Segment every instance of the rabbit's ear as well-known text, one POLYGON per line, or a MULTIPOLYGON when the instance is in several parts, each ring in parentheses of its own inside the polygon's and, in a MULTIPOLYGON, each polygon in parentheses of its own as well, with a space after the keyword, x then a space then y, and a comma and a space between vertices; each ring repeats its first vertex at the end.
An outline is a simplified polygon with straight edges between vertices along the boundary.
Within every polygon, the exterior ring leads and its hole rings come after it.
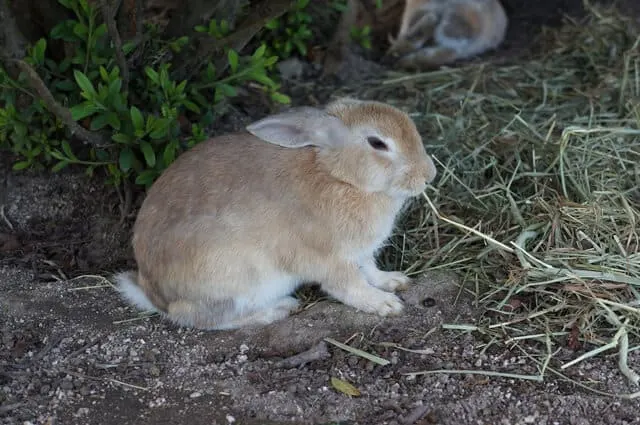
POLYGON ((246 127, 247 131, 259 138, 267 142, 284 147, 293 148, 298 148, 306 146, 315 146, 323 148, 337 147, 344 144, 348 139, 349 131, 346 125, 338 118, 322 110, 310 107, 299 107, 264 118, 251 124, 246 127))

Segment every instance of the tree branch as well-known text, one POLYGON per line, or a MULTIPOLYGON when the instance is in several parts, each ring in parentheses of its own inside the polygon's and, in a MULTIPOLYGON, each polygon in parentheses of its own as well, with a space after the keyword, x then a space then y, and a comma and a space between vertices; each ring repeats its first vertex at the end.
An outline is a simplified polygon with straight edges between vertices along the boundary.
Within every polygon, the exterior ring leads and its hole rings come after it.
POLYGON ((123 50, 122 41, 116 25, 115 16, 115 9, 109 4, 109 0, 100 0, 100 7, 103 19, 107 27, 108 33, 114 44, 116 59, 122 75, 123 83, 123 90, 125 93, 128 89, 129 79, 129 70, 123 50))
POLYGON ((38 95, 43 101, 48 110, 55 115, 67 126, 71 133, 85 142, 97 146, 104 146, 110 141, 101 134, 89 131, 83 127, 74 120, 70 111, 54 99, 52 94, 38 74, 28 63, 21 59, 14 61, 18 68, 26 75, 30 86, 38 95))
POLYGON ((107 144, 109 140, 101 134, 88 131, 73 120, 70 110, 56 101, 52 94, 38 74, 24 59, 26 51, 27 42, 18 28, 8 0, 0 0, 0 36, 0 59, 7 68, 22 72, 26 75, 29 86, 40 96, 48 110, 59 118, 69 129, 71 133, 87 143, 99 146, 107 144))

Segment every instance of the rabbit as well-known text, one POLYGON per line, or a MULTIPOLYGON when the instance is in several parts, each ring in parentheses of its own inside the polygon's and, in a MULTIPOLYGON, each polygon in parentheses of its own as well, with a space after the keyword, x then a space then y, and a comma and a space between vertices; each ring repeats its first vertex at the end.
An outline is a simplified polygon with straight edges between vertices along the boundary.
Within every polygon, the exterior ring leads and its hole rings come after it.
POLYGON ((299 301, 291 295, 303 283, 319 283, 322 290, 335 299, 360 311, 383 316, 400 315, 404 304, 394 291, 406 288, 410 280, 403 272, 379 270, 374 256, 390 235, 397 217, 409 199, 421 194, 436 175, 436 168, 413 121, 406 113, 386 103, 341 97, 321 107, 302 106, 259 119, 236 133, 218 136, 196 145, 178 157, 150 187, 134 223, 132 245, 138 270, 115 274, 116 286, 125 300, 140 309, 154 311, 180 326, 209 330, 220 330, 263 326, 287 317, 299 308, 299 301))
POLYGON ((508 18, 500 0, 406 0, 399 30, 396 37, 389 37, 390 46, 385 55, 388 62, 392 58, 398 58, 396 64, 399 68, 434 69, 461 59, 469 59, 492 49, 496 49, 504 40, 508 24, 508 18))

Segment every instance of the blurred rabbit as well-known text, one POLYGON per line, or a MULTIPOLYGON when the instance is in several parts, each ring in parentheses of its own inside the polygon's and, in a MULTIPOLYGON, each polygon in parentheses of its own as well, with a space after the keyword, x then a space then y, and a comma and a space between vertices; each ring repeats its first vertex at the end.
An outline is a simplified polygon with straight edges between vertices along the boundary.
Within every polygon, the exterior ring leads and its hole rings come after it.
POLYGON ((387 61, 389 57, 399 58, 395 64, 401 68, 432 69, 458 60, 471 58, 491 49, 497 48, 504 39, 508 23, 507 15, 499 0, 406 0, 398 36, 388 38, 391 45, 387 52, 387 61))
POLYGON ((226 329, 264 325, 286 317, 300 305, 291 294, 300 284, 317 281, 323 290, 336 299, 359 310, 384 316, 402 313, 403 303, 392 291, 406 287, 410 280, 404 273, 380 271, 373 256, 390 235, 397 215, 408 199, 421 193, 435 177, 436 169, 412 120, 403 112, 387 104, 346 98, 334 101, 323 108, 300 107, 264 118, 248 126, 246 131, 216 137, 195 146, 172 163, 151 187, 137 217, 132 243, 139 271, 116 274, 117 285, 125 299, 140 308, 159 312, 176 324, 205 329, 226 329))

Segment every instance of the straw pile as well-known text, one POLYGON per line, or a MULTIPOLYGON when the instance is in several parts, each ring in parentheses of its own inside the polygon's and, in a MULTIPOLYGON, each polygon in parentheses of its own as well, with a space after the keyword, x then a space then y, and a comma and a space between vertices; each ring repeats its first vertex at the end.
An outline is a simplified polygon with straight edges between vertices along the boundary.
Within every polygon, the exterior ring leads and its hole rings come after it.
POLYGON ((440 174, 434 188, 410 209, 383 258, 389 267, 400 267, 413 273, 431 269, 455 270, 462 275, 466 290, 473 291, 486 312, 481 325, 473 329, 510 344, 537 340, 551 355, 559 346, 579 350, 570 365, 612 349, 618 352, 620 369, 631 382, 638 383, 639 377, 627 364, 627 353, 640 347, 640 75, 640 32, 633 22, 612 9, 590 7, 585 21, 568 20, 562 28, 545 31, 528 59, 509 64, 479 64, 415 75, 402 75, 389 79, 366 95, 411 109, 427 144, 428 151, 434 153, 440 174))

